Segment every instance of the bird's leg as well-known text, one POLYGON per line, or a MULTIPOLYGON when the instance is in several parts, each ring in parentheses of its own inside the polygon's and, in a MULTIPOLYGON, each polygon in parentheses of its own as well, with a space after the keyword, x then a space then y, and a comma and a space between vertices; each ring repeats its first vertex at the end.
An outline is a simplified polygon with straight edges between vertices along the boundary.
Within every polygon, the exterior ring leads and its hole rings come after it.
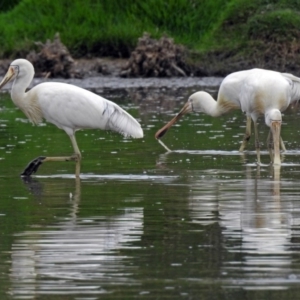
POLYGON ((281 120, 277 120, 279 121, 272 121, 271 126, 272 133, 274 142, 274 159, 273 164, 275 165, 279 165, 281 164, 280 153, 280 136, 281 124, 281 120))
POLYGON ((75 162, 76 160, 75 175, 77 177, 79 177, 80 173, 81 161, 81 154, 74 134, 71 135, 69 135, 73 146, 74 151, 74 155, 72 155, 76 157, 75 162))
POLYGON ((76 162, 76 166, 75 173, 76 177, 79 177, 80 173, 81 154, 79 149, 74 135, 69 135, 72 143, 73 148, 75 153, 71 156, 50 157, 41 156, 37 158, 36 158, 29 163, 24 170, 20 175, 23 176, 29 176, 37 172, 38 169, 41 164, 48 161, 74 161, 76 162))
POLYGON ((254 121, 254 125, 255 139, 255 144, 257 155, 257 164, 259 165, 261 164, 260 157, 260 144, 258 134, 258 126, 256 121, 254 121))
POLYGON ((55 157, 49 157, 41 156, 34 159, 28 164, 24 170, 20 175, 23 176, 29 176, 33 174, 34 173, 36 173, 41 164, 48 161, 78 161, 78 157, 75 155, 71 156, 67 156, 55 157))
POLYGON ((286 152, 286 148, 284 143, 282 139, 282 137, 280 137, 280 146, 283 152, 286 152))
POLYGON ((243 152, 245 149, 249 140, 250 140, 251 134, 251 117, 247 116, 246 127, 246 131, 244 136, 243 139, 242 143, 240 147, 239 152, 243 152))

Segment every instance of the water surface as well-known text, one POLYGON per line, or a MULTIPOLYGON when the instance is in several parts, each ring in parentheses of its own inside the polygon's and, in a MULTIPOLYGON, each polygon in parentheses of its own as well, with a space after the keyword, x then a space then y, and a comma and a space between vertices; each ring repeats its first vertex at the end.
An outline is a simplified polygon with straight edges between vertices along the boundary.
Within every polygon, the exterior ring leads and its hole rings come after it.
POLYGON ((143 126, 145 138, 141 140, 126 139, 116 134, 94 130, 78 132, 76 136, 83 156, 81 179, 74 178, 74 163, 44 163, 32 179, 21 179, 19 174, 30 160, 39 155, 68 155, 72 153, 72 147, 66 134, 51 124, 32 126, 18 109, 14 107, 7 95, 1 95, 0 144, 0 184, 1 190, 0 213, 0 299, 298 299, 300 280, 300 164, 298 110, 290 110, 285 113, 282 135, 288 150, 284 156, 282 168, 272 168, 265 144, 268 131, 263 122, 259 125, 262 144, 262 165, 257 167, 253 139, 249 142, 248 150, 242 154, 237 151, 245 129, 245 117, 239 112, 216 119, 202 115, 188 115, 166 134, 162 141, 173 151, 168 153, 154 138, 154 133, 179 110, 189 95, 200 87, 174 88, 147 88, 104 89, 102 95, 116 102, 137 118, 143 126))

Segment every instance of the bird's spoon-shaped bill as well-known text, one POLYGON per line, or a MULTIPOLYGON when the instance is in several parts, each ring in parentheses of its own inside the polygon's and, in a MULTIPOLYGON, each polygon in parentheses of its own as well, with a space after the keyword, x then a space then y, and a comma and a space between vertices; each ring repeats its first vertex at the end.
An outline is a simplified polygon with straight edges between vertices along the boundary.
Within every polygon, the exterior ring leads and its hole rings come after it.
POLYGON ((10 67, 2 80, 0 84, 0 89, 14 77, 15 73, 13 69, 13 68, 10 67))
POLYGON ((275 165, 279 165, 281 164, 280 155, 280 150, 279 152, 280 144, 280 137, 281 125, 281 121, 273 121, 271 124, 271 130, 273 135, 274 151, 274 159, 273 164, 275 165))
POLYGON ((156 132, 155 137, 157 139, 159 139, 163 137, 170 127, 174 124, 184 115, 192 111, 192 106, 190 102, 187 102, 176 116, 171 120, 164 126, 159 130, 156 132))

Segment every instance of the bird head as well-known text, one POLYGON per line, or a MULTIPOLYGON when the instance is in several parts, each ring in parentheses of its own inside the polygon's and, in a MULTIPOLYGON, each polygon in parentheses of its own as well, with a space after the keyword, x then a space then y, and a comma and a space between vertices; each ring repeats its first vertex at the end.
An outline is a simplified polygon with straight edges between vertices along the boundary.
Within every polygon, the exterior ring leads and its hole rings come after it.
POLYGON ((203 100, 205 103, 205 100, 208 94, 205 92, 200 92, 202 91, 194 93, 190 96, 188 100, 184 105, 177 115, 163 127, 159 130, 156 132, 155 137, 156 139, 160 139, 167 131, 170 127, 174 124, 183 116, 188 113, 193 112, 203 112, 203 100))
POLYGON ((265 114, 265 122, 267 126, 271 127, 273 123, 276 123, 281 124, 282 120, 282 116, 281 112, 277 109, 270 109, 272 110, 268 110, 265 114))
POLYGON ((195 93, 190 96, 186 105, 189 104, 189 110, 193 112, 199 113, 202 112, 206 112, 206 108, 209 104, 209 101, 210 103, 212 98, 207 92, 201 91, 195 93))
POLYGON ((34 73, 34 69, 32 65, 28 60, 22 59, 15 59, 10 65, 7 72, 2 80, 0 84, 0 89, 4 86, 10 81, 15 79, 16 78, 21 78, 26 76, 29 72, 30 71, 33 75, 34 73))

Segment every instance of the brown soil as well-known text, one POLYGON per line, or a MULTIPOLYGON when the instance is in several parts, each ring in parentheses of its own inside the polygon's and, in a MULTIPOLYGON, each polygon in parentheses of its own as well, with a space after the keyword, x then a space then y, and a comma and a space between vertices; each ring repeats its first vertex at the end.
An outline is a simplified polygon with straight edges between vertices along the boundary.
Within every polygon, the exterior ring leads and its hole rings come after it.
MULTIPOLYGON (((36 43, 38 51, 32 51, 25 57, 32 62, 35 68, 35 76, 39 78, 82 78, 102 76, 136 78, 187 77, 196 76, 200 77, 207 76, 224 76, 235 71, 257 67, 292 73, 297 76, 300 76, 300 71, 298 55, 298 48, 292 45, 287 48, 286 44, 278 43, 258 43, 257 41, 253 47, 253 51, 248 51, 251 55, 242 55, 241 52, 232 53, 224 51, 220 52, 214 52, 192 58, 184 47, 179 45, 175 45, 173 39, 167 37, 163 37, 159 40, 152 39, 149 34, 144 34, 139 40, 136 48, 128 59, 104 58, 90 58, 74 59, 66 47, 61 42, 57 33, 52 41, 48 40, 44 43, 40 42, 36 43), (188 63, 186 58, 189 56, 194 63, 188 63)), ((7 70, 11 60, 0 60, 0 75, 4 75, 7 70)))
MULTIPOLYGON (((106 57, 108 58, 89 58, 91 59, 84 58, 78 59, 74 59, 74 73, 77 74, 75 78, 91 77, 100 76, 119 76, 119 75, 126 64, 128 59, 120 59, 112 58, 106 57)), ((0 74, 1 76, 5 75, 10 64, 12 60, 10 59, 2 59, 0 62, 0 74)), ((49 76, 48 72, 36 72, 35 76, 44 78, 49 76)), ((58 77, 62 78, 64 76, 52 76, 53 78, 58 77)), ((70 79, 70 76, 66 77, 70 79)))
MULTIPOLYGON (((58 32, 54 37, 53 41, 48 40, 44 43, 40 42, 36 43, 38 50, 33 50, 25 57, 34 64, 35 72, 35 76, 45 78, 83 78, 89 76, 106 75, 128 77, 164 77, 185 76, 190 75, 190 67, 185 61, 187 51, 182 45, 176 45, 172 39, 167 37, 163 37, 159 40, 152 39, 149 34, 145 33, 139 40, 136 48, 132 53, 129 59, 112 59, 108 58, 78 59, 74 59, 65 45, 61 42, 58 32)), ((4 73, 8 69, 9 61, 3 60, 0 65, 0 73, 4 73)))

